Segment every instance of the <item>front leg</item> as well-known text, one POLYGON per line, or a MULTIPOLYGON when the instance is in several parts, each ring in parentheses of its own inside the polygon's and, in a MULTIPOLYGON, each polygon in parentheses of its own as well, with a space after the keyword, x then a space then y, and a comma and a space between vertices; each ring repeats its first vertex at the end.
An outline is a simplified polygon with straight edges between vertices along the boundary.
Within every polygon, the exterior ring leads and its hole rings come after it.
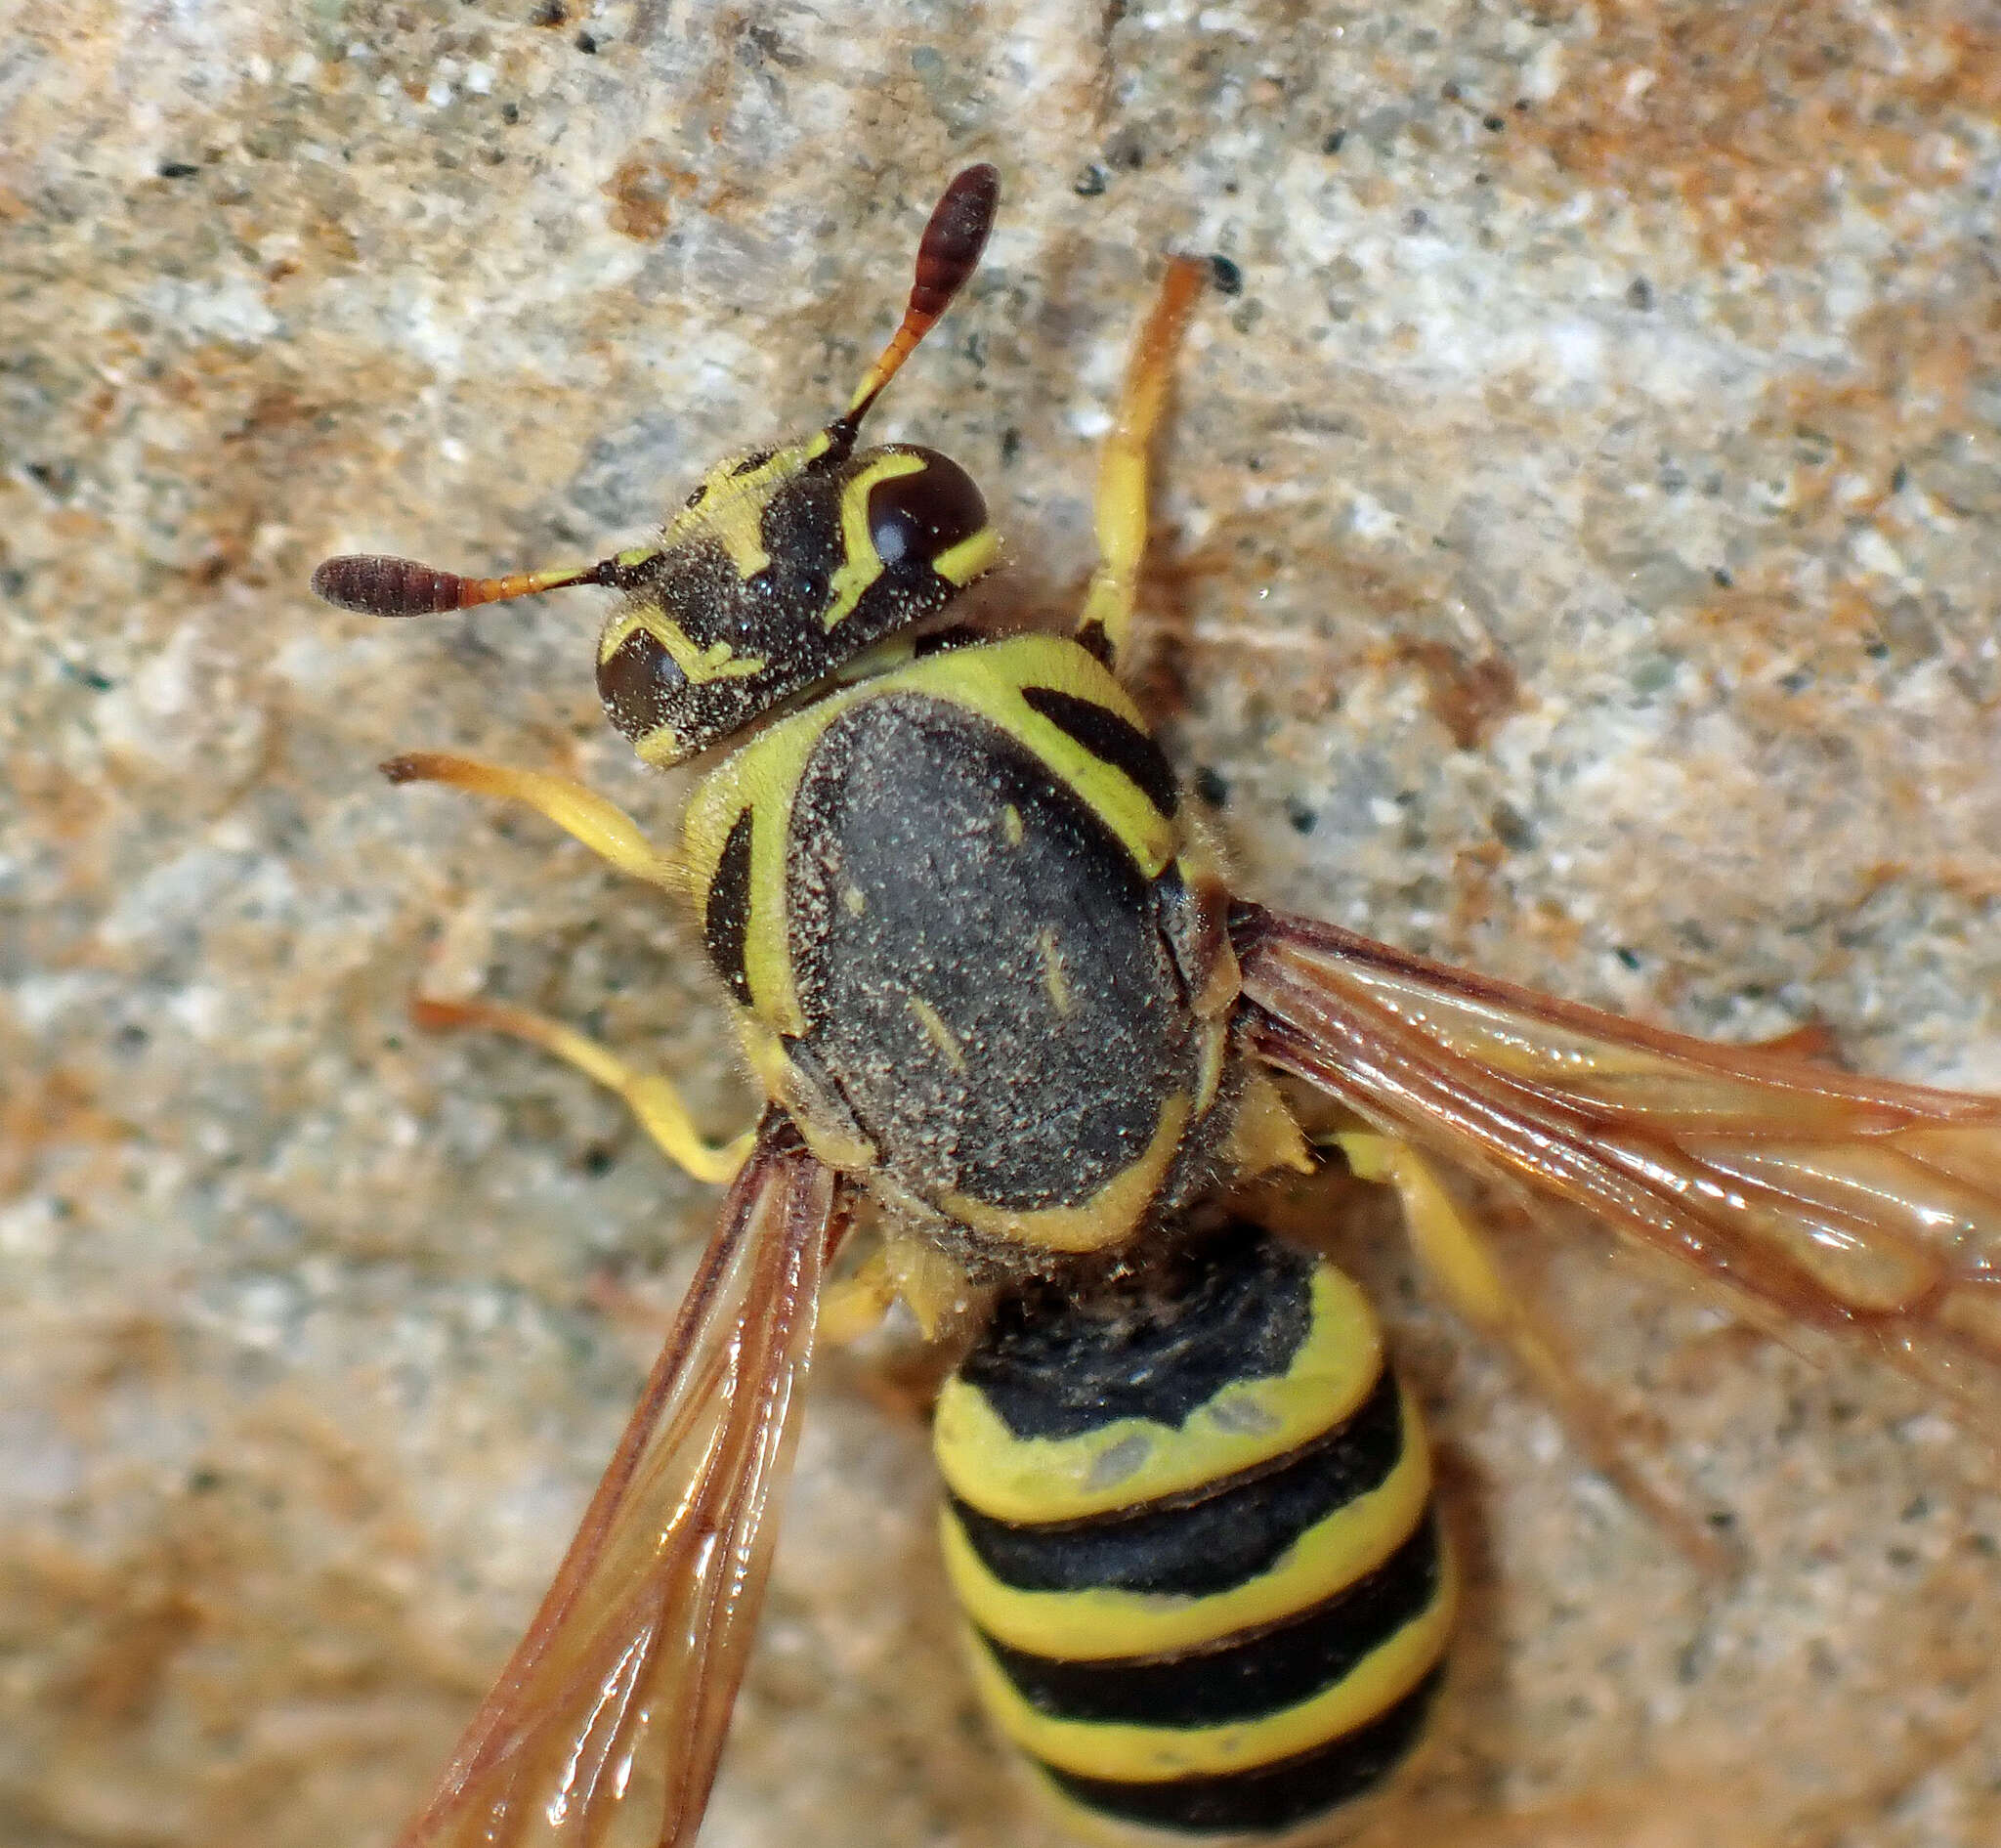
POLYGON ((687 889, 680 858, 655 846, 622 809, 576 780, 492 764, 483 760, 437 752, 411 752, 392 758, 381 764, 382 773, 395 785, 429 780, 477 794, 519 801, 532 808, 622 872, 677 892, 687 889))
POLYGON ((1175 357, 1202 282, 1203 266, 1193 258, 1171 258, 1157 298, 1134 345, 1114 424, 1102 450, 1095 497, 1095 524, 1101 561, 1092 578, 1077 631, 1079 641, 1112 666, 1128 644, 1147 537, 1150 448, 1165 414, 1175 357))

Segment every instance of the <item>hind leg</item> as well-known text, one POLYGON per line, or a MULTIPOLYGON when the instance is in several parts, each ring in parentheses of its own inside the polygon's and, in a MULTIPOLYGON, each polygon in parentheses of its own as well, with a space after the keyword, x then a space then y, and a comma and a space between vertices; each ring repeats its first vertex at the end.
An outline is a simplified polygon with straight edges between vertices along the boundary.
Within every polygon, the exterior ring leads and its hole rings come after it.
POLYGON ((1415 1147, 1400 1139, 1372 1132, 1342 1132, 1335 1138, 1354 1174, 1361 1180, 1389 1185, 1398 1194, 1411 1245, 1426 1275, 1465 1322, 1505 1346, 1546 1399, 1591 1465, 1632 1504, 1659 1525, 1679 1551, 1708 1576, 1725 1577, 1736 1564, 1692 1507, 1686 1490, 1663 1489, 1640 1463, 1599 1393, 1579 1375, 1558 1335, 1508 1280, 1487 1241, 1415 1147))

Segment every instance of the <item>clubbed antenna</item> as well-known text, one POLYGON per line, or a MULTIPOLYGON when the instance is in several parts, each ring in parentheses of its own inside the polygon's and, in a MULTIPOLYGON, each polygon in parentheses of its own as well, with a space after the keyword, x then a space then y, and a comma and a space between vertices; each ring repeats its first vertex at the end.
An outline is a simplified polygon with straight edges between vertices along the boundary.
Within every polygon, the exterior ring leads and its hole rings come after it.
POLYGON ((886 347, 864 376, 846 411, 830 427, 836 439, 850 439, 886 385, 944 313, 978 266, 997 213, 1000 189, 999 169, 987 162, 964 168, 949 184, 930 216, 916 253, 914 283, 902 321, 886 347))
POLYGON ((581 568, 568 567, 490 578, 467 578, 403 557, 358 554, 330 557, 316 568, 310 583, 314 593, 339 608, 383 617, 399 618, 454 611, 576 584, 623 586, 626 562, 617 557, 581 568))
MULTIPOLYGON (((647 547, 593 564, 490 578, 467 578, 402 557, 368 554, 335 556, 320 564, 311 578, 314 593, 338 607, 374 616, 397 618, 450 612, 580 583, 629 589, 635 569, 657 556, 647 547)), ((994 221, 999 197, 999 172, 984 162, 964 169, 951 181, 933 211, 919 242, 909 302, 896 332, 863 379, 848 408, 828 430, 835 451, 844 451, 873 402, 951 303, 977 267, 994 221)))

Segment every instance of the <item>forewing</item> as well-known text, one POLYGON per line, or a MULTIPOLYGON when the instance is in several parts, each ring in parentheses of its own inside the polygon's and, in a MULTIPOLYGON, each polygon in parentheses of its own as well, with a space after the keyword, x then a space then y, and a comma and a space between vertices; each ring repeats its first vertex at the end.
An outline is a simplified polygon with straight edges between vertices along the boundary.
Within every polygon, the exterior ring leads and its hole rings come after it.
POLYGON ((1767 1315, 1855 1336, 1991 1417, 2001 1375, 2001 1099, 1854 1076, 1783 1051, 1711 1045, 1410 956, 1325 924, 1244 905, 1231 924, 1242 966, 1246 1044, 1261 1058, 1309 1082, 1375 1125, 1478 1173, 1500 1173, 1587 1208, 1627 1237, 1688 1264, 1767 1315))
POLYGON ((427 1804, 399 1839, 399 1848, 649 1848, 692 1842, 708 1793, 765 1582, 775 1530, 768 1504, 789 1466, 797 1426, 791 1415, 809 1359, 823 1265, 846 1223, 843 1184, 806 1151, 787 1120, 770 1115, 726 1200, 719 1224, 646 1390, 533 1623, 465 1732, 427 1804))

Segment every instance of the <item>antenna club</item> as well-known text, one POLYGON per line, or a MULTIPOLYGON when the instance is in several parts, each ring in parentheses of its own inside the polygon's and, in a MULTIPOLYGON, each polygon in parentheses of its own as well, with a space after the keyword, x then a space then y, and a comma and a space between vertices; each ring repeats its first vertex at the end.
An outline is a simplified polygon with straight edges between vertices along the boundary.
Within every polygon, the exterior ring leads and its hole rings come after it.
POLYGON ((978 266, 997 215, 1000 193, 1000 172, 992 163, 979 163, 963 170, 951 181, 929 219, 917 250, 911 307, 916 314, 933 319, 939 317, 978 266))
POLYGON ((314 570, 310 585, 317 596, 340 608, 389 619, 447 612, 463 607, 467 582, 462 577, 408 559, 385 555, 362 554, 337 556, 324 561, 314 570))
POLYGON ((864 376, 847 408, 828 429, 837 449, 844 451, 877 397, 974 273, 983 253, 998 208, 1000 176, 993 164, 981 163, 961 170, 948 185, 928 220, 917 248, 914 280, 905 312, 893 337, 864 376))

